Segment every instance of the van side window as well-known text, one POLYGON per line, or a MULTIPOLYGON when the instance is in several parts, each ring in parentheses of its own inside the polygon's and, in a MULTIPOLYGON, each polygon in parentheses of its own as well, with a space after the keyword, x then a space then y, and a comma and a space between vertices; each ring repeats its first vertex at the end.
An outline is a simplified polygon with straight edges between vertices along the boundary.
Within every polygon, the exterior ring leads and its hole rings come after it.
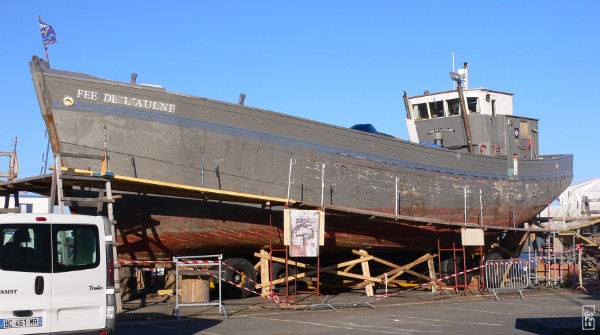
POLYGON ((62 225, 58 226, 54 226, 54 232, 53 241, 55 246, 54 265, 54 272, 62 272, 73 271, 97 267, 100 263, 98 230, 96 226, 76 225, 62 225))
POLYGON ((52 268, 51 259, 50 232, 50 226, 45 224, 29 224, 15 225, 5 224, 0 226, 0 269, 7 271, 36 272, 45 273, 50 273, 52 268))

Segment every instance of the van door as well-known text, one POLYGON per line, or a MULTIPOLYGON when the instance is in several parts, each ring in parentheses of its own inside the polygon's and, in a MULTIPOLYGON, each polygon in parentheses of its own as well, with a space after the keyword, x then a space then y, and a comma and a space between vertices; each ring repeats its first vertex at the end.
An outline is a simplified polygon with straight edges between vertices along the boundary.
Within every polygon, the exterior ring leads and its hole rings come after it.
POLYGON ((104 239, 100 240, 100 236, 104 237, 104 232, 100 225, 104 221, 99 217, 70 216, 76 223, 60 223, 53 220, 52 229, 52 239, 54 247, 54 270, 52 284, 53 295, 52 312, 53 316, 52 331, 57 332, 104 328, 106 323, 106 261, 104 256, 106 255, 104 239))
POLYGON ((51 228, 49 224, 37 223, 34 216, 20 217, 10 215, 5 215, 0 218, 0 334, 6 335, 21 333, 49 333, 51 328, 52 284, 51 268, 52 270, 51 249, 51 228))

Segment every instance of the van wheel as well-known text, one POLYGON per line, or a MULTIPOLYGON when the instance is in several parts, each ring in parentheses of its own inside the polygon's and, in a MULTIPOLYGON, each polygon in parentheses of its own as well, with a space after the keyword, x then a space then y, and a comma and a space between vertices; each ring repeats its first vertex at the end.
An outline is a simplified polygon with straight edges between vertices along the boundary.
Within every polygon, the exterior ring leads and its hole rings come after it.
MULTIPOLYGON (((246 288, 250 290, 254 290, 255 282, 256 284, 257 275, 253 265, 248 260, 241 258, 230 258, 223 262, 229 266, 225 266, 223 273, 223 278, 238 285, 246 288), (232 270, 233 267, 236 271, 232 270)), ((229 298, 240 299, 249 297, 252 293, 239 287, 226 283, 222 287, 223 294, 229 298)))

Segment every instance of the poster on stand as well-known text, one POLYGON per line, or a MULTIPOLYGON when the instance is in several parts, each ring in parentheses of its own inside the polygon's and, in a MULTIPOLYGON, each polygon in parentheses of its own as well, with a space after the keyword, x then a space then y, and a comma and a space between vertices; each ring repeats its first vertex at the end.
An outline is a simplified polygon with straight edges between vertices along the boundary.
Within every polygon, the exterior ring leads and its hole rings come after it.
POLYGON ((284 225, 289 233, 289 241, 289 251, 291 257, 316 257, 319 255, 321 211, 312 210, 290 210, 285 217, 286 221, 284 225))

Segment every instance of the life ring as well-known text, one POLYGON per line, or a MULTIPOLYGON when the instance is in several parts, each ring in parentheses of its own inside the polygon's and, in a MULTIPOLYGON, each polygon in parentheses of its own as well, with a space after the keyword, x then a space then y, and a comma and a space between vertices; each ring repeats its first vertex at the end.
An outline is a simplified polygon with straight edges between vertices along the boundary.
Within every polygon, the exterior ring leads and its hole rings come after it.
POLYGON ((480 147, 480 154, 483 155, 483 150, 484 148, 487 149, 487 146, 485 144, 481 144, 480 147))

